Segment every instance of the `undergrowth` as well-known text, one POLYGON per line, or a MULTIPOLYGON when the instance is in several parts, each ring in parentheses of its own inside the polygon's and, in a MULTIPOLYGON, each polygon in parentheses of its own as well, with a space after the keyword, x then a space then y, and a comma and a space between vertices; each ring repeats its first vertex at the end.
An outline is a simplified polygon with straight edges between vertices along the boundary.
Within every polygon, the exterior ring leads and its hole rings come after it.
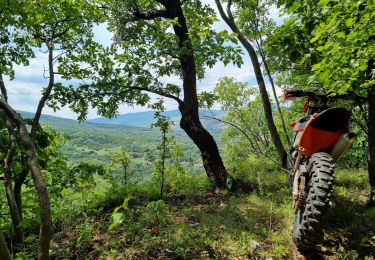
MULTIPOLYGON (((161 202, 158 197, 159 191, 156 183, 146 183, 113 188, 97 179, 97 186, 104 185, 106 190, 105 196, 93 193, 85 195, 84 201, 90 201, 90 204, 81 205, 73 210, 69 218, 66 214, 60 216, 61 227, 54 237, 52 245, 52 256, 56 259, 78 258, 91 259, 261 259, 291 259, 296 253, 291 236, 293 214, 290 206, 291 190, 287 185, 286 175, 280 172, 266 171, 247 176, 242 182, 247 188, 235 192, 211 190, 205 176, 176 175, 167 177, 166 195, 161 202), (114 219, 114 212, 121 213, 121 219, 114 219)), ((366 172, 337 171, 333 204, 326 217, 325 234, 321 249, 324 256, 329 259, 352 259, 361 258, 374 259, 375 240, 375 209, 365 209, 366 193, 368 189, 366 172)))

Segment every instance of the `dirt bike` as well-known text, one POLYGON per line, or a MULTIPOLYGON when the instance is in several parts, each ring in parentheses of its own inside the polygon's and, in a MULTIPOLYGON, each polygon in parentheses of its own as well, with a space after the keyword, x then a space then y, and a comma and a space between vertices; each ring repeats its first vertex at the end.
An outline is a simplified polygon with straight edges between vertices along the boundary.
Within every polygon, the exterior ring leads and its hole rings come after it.
POLYGON ((293 130, 294 134, 292 147, 290 148, 288 162, 289 179, 293 189, 292 206, 295 216, 293 226, 293 239, 298 249, 301 253, 310 252, 315 250, 317 244, 323 239, 322 224, 322 219, 329 205, 331 199, 334 177, 334 163, 338 161, 351 146, 355 138, 355 134, 351 131, 349 121, 351 114, 347 109, 334 107, 330 108, 328 105, 333 99, 342 98, 347 99, 347 96, 343 96, 329 97, 325 95, 317 95, 311 92, 307 92, 296 90, 284 90, 283 98, 287 100, 293 100, 300 97, 308 97, 303 106, 306 112, 306 116, 292 123, 293 130))

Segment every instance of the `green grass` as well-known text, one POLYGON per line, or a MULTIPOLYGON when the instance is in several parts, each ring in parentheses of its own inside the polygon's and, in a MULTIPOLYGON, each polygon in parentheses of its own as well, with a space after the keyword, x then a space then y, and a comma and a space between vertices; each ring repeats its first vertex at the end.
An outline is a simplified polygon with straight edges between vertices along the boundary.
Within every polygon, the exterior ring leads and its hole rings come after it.
MULTIPOLYGON (((225 191, 211 191, 205 176, 176 175, 168 177, 166 187, 167 191, 165 199, 166 209, 164 220, 157 223, 147 207, 150 202, 158 199, 158 188, 156 184, 146 183, 136 186, 129 186, 115 191, 106 186, 107 195, 96 199, 89 207, 88 214, 75 213, 74 217, 63 221, 61 231, 55 235, 52 246, 52 255, 63 258, 69 258, 79 255, 89 259, 139 259, 143 258, 166 259, 244 259, 255 258, 290 259, 297 253, 291 237, 291 230, 293 215, 290 205, 291 190, 286 184, 286 176, 282 173, 268 171, 247 176, 247 183, 251 188, 233 193, 225 191), (129 196, 134 197, 125 212, 126 218, 122 224, 109 231, 108 227, 112 222, 111 216, 114 208, 129 196)), ((361 258, 374 259, 375 239, 375 209, 365 209, 366 193, 368 189, 366 171, 341 171, 336 172, 335 195, 332 206, 327 214, 324 232, 325 236, 321 247, 323 256, 330 259, 352 259, 361 258)))

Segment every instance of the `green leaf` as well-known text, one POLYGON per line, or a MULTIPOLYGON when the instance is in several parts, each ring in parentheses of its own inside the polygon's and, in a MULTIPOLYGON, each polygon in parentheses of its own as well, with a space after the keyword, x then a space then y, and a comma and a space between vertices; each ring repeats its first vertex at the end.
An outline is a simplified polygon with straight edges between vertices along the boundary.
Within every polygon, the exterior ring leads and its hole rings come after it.
POLYGON ((178 17, 174 17, 176 18, 170 19, 170 21, 173 25, 177 25, 180 26, 178 19, 178 17))
POLYGON ((109 230, 111 230, 115 227, 121 224, 125 219, 125 215, 122 213, 117 213, 119 212, 112 214, 112 223, 109 227, 109 230))
POLYGON ((125 198, 122 206, 124 210, 128 209, 130 199, 131 200, 135 198, 133 197, 128 197, 126 198, 125 198))
POLYGON ((352 18, 350 18, 345 21, 345 25, 348 27, 351 27, 354 23, 354 18, 350 17, 352 18))
POLYGON ((336 36, 339 38, 345 38, 345 36, 346 36, 344 32, 339 32, 335 34, 337 35, 336 36))
POLYGON ((331 0, 320 0, 318 4, 320 7, 323 7, 327 5, 331 0))
POLYGON ((317 39, 318 41, 321 36, 321 32, 317 32, 315 36, 310 40, 310 43, 313 43, 317 41, 317 39))
POLYGON ((366 65, 368 64, 361 64, 363 65, 359 66, 359 70, 362 71, 366 71, 368 66, 366 65))

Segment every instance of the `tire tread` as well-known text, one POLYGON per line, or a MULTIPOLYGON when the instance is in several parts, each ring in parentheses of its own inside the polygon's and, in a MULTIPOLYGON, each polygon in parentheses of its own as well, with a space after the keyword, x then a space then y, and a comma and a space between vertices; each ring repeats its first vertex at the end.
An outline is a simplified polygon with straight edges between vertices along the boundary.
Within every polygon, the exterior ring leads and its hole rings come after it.
POLYGON ((296 218, 293 225, 293 238, 296 245, 300 252, 309 252, 315 249, 316 245, 321 241, 322 235, 322 227, 321 222, 324 214, 329 204, 330 198, 332 194, 332 188, 334 177, 333 170, 334 172, 334 165, 332 157, 328 154, 320 152, 313 155, 309 161, 313 164, 312 166, 311 179, 309 183, 309 191, 304 209, 302 214, 300 223, 298 223, 296 218))

